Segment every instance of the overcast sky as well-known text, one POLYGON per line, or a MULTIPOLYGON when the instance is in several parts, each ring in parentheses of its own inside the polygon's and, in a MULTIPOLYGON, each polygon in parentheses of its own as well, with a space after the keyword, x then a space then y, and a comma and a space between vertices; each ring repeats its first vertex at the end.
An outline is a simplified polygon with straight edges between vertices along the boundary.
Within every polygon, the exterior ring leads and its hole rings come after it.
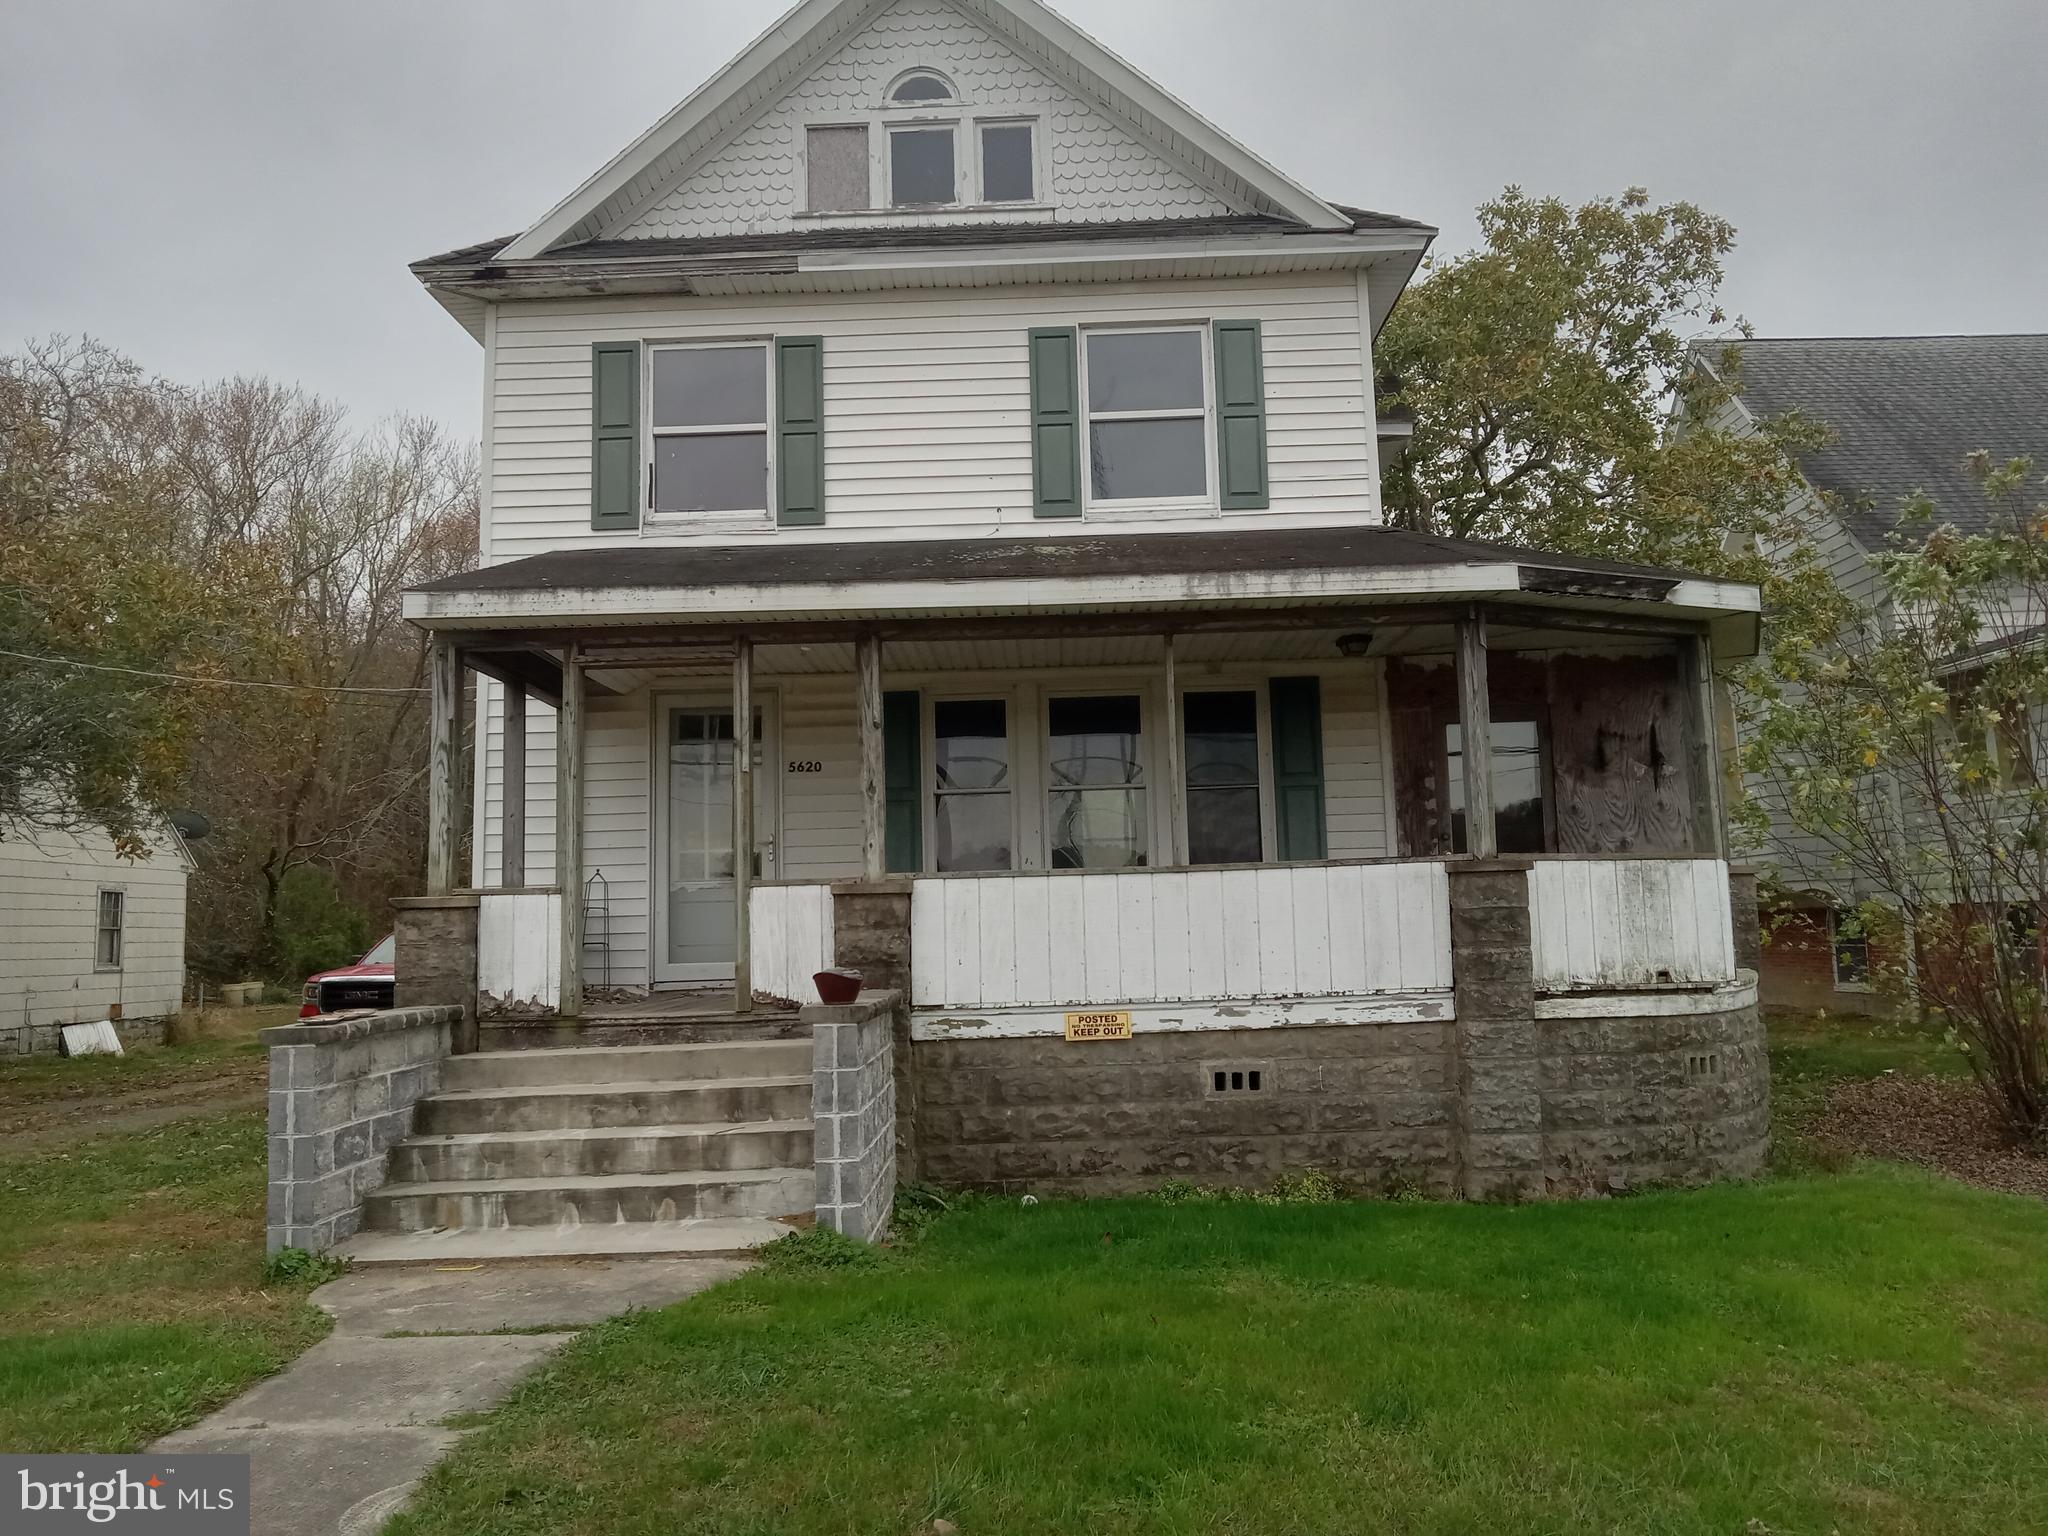
MULTIPOLYGON (((408 260, 526 226, 729 58, 784 8, 772 0, 0 0, 0 350, 47 331, 92 332, 165 375, 193 381, 244 371, 299 381, 371 417, 398 410, 428 413, 473 434, 480 410, 480 350, 409 277, 408 260)), ((1739 226, 1726 298, 1765 335, 2048 331, 2048 133, 2041 86, 2048 4, 2033 0, 1264 0, 1055 0, 1064 14, 1266 158, 1328 198, 1423 219, 1441 226, 1440 253, 1471 243, 1473 207, 1508 182, 1577 200, 1640 183, 1661 199, 1693 199, 1739 226)))

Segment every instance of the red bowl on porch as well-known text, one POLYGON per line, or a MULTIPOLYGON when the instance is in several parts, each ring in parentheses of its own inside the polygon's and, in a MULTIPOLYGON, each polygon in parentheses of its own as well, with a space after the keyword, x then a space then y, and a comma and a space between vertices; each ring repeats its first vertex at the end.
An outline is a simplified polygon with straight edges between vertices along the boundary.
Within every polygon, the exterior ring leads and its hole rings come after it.
POLYGON ((856 1000, 863 987, 861 972, 849 970, 833 970, 814 973, 813 981, 822 1003, 831 1006, 850 1004, 856 1000))

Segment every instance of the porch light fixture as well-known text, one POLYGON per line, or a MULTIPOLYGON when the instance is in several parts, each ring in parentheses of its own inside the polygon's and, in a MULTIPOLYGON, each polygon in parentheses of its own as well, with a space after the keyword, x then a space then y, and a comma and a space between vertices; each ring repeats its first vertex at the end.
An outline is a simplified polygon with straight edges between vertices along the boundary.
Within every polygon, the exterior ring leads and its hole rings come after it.
POLYGON ((1371 632, 1356 632, 1342 635, 1336 641, 1337 648, 1342 655, 1353 658, 1363 658, 1368 654, 1374 637, 1371 632))

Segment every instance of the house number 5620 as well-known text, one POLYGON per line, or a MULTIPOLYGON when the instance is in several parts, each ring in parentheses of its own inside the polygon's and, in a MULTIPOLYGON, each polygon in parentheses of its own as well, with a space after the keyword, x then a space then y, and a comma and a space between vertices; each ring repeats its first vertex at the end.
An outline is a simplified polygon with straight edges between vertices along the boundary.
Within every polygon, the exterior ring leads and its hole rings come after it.
POLYGON ((815 760, 790 760, 787 765, 787 773, 794 775, 805 775, 820 774, 824 771, 822 762, 815 760))

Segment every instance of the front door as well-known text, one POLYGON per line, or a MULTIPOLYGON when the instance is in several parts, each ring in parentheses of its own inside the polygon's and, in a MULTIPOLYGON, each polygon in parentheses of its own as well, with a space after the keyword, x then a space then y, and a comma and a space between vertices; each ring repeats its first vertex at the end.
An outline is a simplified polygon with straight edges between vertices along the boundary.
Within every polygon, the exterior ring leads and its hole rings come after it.
MULTIPOLYGON (((654 980, 658 983, 715 983, 733 978, 736 934, 733 833, 734 718, 730 705, 664 700, 656 715, 662 743, 656 766, 654 980)), ((775 879, 776 817, 772 706, 762 703, 755 708, 755 878, 775 879)))

